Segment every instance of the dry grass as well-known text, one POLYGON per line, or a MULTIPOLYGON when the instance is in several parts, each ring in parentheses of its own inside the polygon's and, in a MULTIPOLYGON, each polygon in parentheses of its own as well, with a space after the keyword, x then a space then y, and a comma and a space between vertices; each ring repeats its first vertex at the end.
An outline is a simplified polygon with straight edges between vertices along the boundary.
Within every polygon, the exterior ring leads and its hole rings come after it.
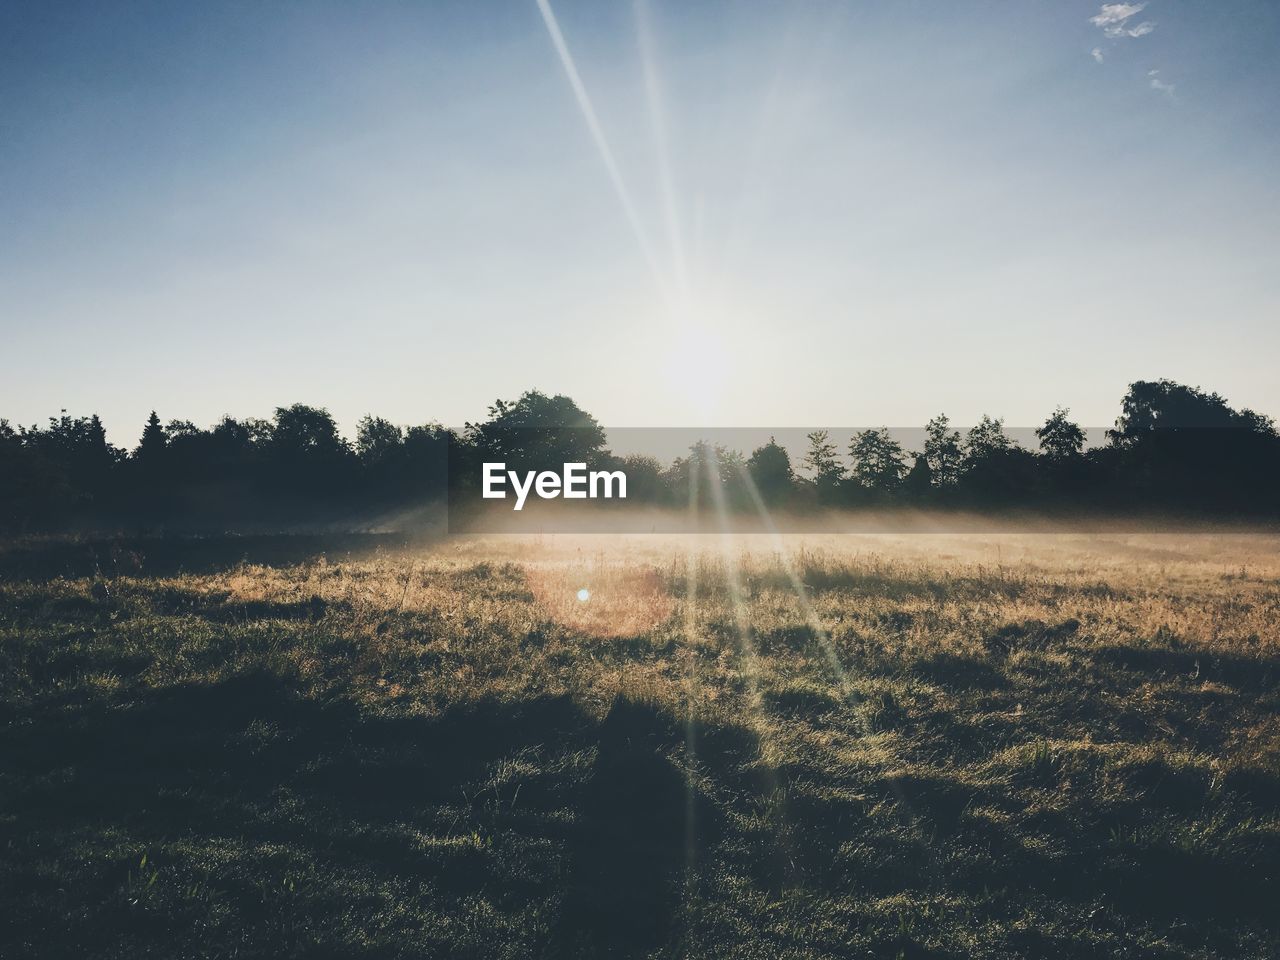
POLYGON ((521 538, 457 539, 425 549, 267 566, 244 562, 199 574, 149 576, 146 556, 113 577, 0 581, 0 674, 4 689, 0 835, 5 845, 0 955, 253 955, 493 956, 634 954, 709 956, 1276 956, 1280 942, 1273 912, 1280 850, 1280 545, 1274 537, 1220 536, 1089 537, 521 538))

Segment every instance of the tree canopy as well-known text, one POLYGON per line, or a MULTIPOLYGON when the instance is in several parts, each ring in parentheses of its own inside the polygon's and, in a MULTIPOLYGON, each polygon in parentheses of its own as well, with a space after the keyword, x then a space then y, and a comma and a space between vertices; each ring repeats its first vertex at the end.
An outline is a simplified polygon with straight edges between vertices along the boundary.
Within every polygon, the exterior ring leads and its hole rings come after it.
POLYGON ((377 416, 365 416, 348 442, 327 409, 301 404, 278 407, 269 420, 225 417, 209 428, 150 412, 131 452, 110 445, 100 418, 62 413, 42 426, 21 427, 0 419, 0 527, 7 531, 75 530, 97 525, 224 527, 247 522, 283 523, 340 510, 346 515, 395 508, 444 496, 450 488, 474 482, 479 461, 505 461, 512 470, 580 462, 629 472, 630 500, 682 509, 713 496, 731 509, 750 509, 757 501, 786 510, 898 503, 939 508, 1161 510, 1276 517, 1280 514, 1280 440, 1273 420, 1248 409, 1235 409, 1219 394, 1165 380, 1133 382, 1121 400, 1119 415, 1103 446, 1087 447, 1085 431, 1059 406, 1035 432, 1039 451, 1022 448, 1009 437, 1000 418, 986 416, 962 434, 943 413, 927 422, 922 451, 906 451, 886 427, 857 431, 847 438, 847 460, 829 430, 812 431, 797 471, 787 450, 772 438, 749 454, 700 441, 666 467, 648 455, 614 456, 599 422, 567 396, 531 390, 488 407, 488 417, 455 433, 436 423, 398 425, 377 416))

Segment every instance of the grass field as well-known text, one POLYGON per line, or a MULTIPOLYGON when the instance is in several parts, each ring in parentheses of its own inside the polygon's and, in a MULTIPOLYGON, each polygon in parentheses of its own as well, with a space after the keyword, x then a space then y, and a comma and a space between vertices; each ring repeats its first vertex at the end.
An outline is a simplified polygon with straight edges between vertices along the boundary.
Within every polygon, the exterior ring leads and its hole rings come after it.
POLYGON ((232 545, 29 546, 0 565, 0 957, 596 957, 1277 957, 1280 948, 1280 540, 1270 536, 859 537, 792 539, 545 538, 452 540, 417 549, 275 551, 268 564, 232 545))

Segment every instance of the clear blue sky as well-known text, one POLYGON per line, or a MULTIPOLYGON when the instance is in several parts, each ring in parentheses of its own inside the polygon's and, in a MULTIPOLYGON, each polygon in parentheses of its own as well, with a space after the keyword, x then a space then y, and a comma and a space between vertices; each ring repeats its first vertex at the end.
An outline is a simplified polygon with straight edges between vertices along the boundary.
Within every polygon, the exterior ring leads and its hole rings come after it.
POLYGON ((1087 424, 1109 424, 1129 380, 1167 376, 1221 391, 1233 402, 1280 415, 1280 3, 1153 0, 1144 5, 1045 0, 696 5, 552 1, 551 7, 604 138, 594 138, 538 3, 66 3, 6 2, 0 9, 0 415, 29 424, 60 410, 101 413, 115 442, 133 444, 148 411, 202 423, 298 401, 328 406, 347 430, 366 411, 404 422, 475 420, 493 399, 533 387, 570 394, 608 425, 918 424, 942 409, 963 425, 988 412, 1015 426, 1038 423, 1060 402, 1087 424))

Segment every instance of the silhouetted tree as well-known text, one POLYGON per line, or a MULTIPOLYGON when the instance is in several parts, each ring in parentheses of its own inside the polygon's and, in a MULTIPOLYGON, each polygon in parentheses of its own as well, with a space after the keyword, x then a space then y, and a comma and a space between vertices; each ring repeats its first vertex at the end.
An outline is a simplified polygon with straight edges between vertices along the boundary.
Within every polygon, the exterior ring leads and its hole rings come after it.
POLYGON ((1121 402, 1121 413, 1108 437, 1113 445, 1129 446, 1158 429, 1170 430, 1201 429, 1241 429, 1267 436, 1276 436, 1274 420, 1248 409, 1237 411, 1232 409, 1218 393, 1207 393, 1196 387, 1190 387, 1165 379, 1157 381, 1138 381, 1131 384, 1121 402))
POLYGON ((750 501, 743 484, 742 472, 745 468, 745 462, 740 452, 701 440, 690 446, 688 456, 676 459, 663 476, 673 502, 677 506, 689 505, 693 493, 693 503, 697 508, 716 507, 722 503, 726 506, 742 506, 750 501))
POLYGON ((584 411, 569 397, 562 395, 548 396, 537 390, 526 391, 517 401, 496 401, 489 409, 489 418, 481 423, 466 423, 463 439, 483 461, 507 463, 508 469, 544 469, 568 462, 583 462, 594 466, 605 453, 606 434, 594 417, 584 411))
POLYGON ((403 431, 397 426, 382 418, 365 415, 358 423, 355 450, 362 464, 370 466, 392 462, 399 457, 403 447, 403 431))
POLYGON ((331 497, 345 487, 350 479, 354 455, 348 443, 339 433, 334 420, 327 410, 298 403, 276 409, 266 449, 267 459, 266 483, 275 496, 331 497))
POLYGON ((242 453, 256 447, 265 447, 271 440, 273 428, 269 421, 253 418, 238 420, 225 415, 211 431, 224 451, 242 453))
POLYGON ((159 464, 163 459, 168 443, 168 437, 154 409, 146 422, 138 447, 134 451, 133 455, 140 463, 149 464, 159 464))
POLYGON ((963 447, 963 471, 958 485, 960 498, 971 504, 987 507, 999 504, 1024 505, 1035 491, 1038 465, 1035 455, 1014 443, 1004 431, 1002 420, 984 414, 976 425, 967 432, 963 447))
POLYGON ((1012 444, 994 448, 978 459, 973 460, 956 487, 963 501, 983 508, 1025 506, 1031 502, 1041 486, 1040 481, 1041 459, 1025 448, 1012 444))
POLYGON ((448 471, 454 468, 450 456, 451 449, 457 446, 455 434, 438 424, 432 423, 410 427, 405 431, 403 443, 405 466, 399 493, 401 499, 410 502, 436 497, 444 493, 449 480, 448 471))
POLYGON ((180 529, 225 529, 238 523, 329 517, 428 501, 445 491, 447 480, 478 485, 480 459, 506 461, 510 469, 553 469, 564 461, 627 471, 630 502, 663 502, 683 509, 693 492, 700 507, 722 502, 731 509, 751 509, 746 476, 752 479, 767 503, 837 503, 860 494, 878 500, 1001 509, 1026 506, 1280 516, 1275 479, 1280 476, 1280 437, 1271 418, 1246 410, 1234 410, 1221 395, 1161 379, 1131 384, 1107 446, 1084 451, 1085 432, 1059 407, 1036 432, 1041 452, 1035 455, 1010 441, 1000 420, 985 415, 963 440, 943 414, 928 421, 924 446, 907 472, 905 453, 884 427, 852 437, 850 480, 827 431, 810 433, 802 480, 793 475, 789 453, 772 439, 744 461, 740 453, 700 441, 664 471, 652 457, 614 457, 606 448, 603 428, 569 398, 528 391, 516 401, 497 401, 482 424, 469 424, 461 437, 435 423, 403 428, 371 415, 361 419, 353 445, 344 440, 328 411, 300 404, 278 408, 272 421, 225 417, 209 430, 182 419, 162 424, 153 410, 131 456, 110 445, 98 416, 50 418, 46 427, 17 428, 0 419, 0 525, 7 531, 90 530, 121 522, 180 522, 180 529))
MULTIPOLYGON (((274 427, 270 422, 255 418, 240 420, 225 415, 210 431, 202 432, 187 444, 191 454, 191 461, 199 469, 247 494, 254 487, 264 483, 262 472, 266 464, 274 427)), ((170 439, 171 448, 180 442, 170 439)))
POLYGON ((326 409, 298 403, 288 407, 280 407, 276 409, 269 443, 275 455, 292 459, 308 459, 319 460, 339 457, 348 451, 347 443, 339 434, 334 419, 326 409))
POLYGON ((32 525, 47 522, 53 487, 47 462, 42 462, 34 450, 25 445, 25 434, 14 429, 8 420, 0 418, 0 530, 24 531, 32 525))
POLYGON ((140 519, 163 524, 172 512, 175 487, 168 449, 168 436, 156 412, 152 410, 146 422, 139 443, 131 455, 131 467, 134 474, 134 486, 132 492, 132 512, 140 519))
POLYGON ((972 469, 987 459, 1009 450, 1014 445, 1004 431, 1002 419, 994 419, 984 414, 976 425, 967 432, 963 447, 963 469, 968 470, 972 469))
POLYGON ((1069 410, 1059 406, 1042 426, 1035 430, 1042 453, 1052 461, 1063 461, 1081 455, 1086 435, 1081 427, 1068 419, 1069 410))
POLYGON ((944 414, 940 414, 925 424, 926 438, 923 452, 933 483, 939 486, 948 486, 955 483, 959 479, 963 458, 960 433, 949 429, 950 423, 949 418, 944 414))
POLYGON ((807 434, 809 447, 802 464, 809 472, 820 502, 830 503, 835 501, 844 475, 844 469, 839 459, 837 448, 830 440, 828 431, 821 430, 807 434))
POLYGON ((881 495, 890 494, 898 490, 906 473, 905 454, 900 444, 890 436, 887 426, 876 430, 868 429, 855 434, 850 445, 851 478, 863 488, 881 495))
POLYGON ((188 437, 197 436, 204 432, 192 422, 188 420, 179 420, 175 419, 170 421, 164 429, 168 438, 188 437))
POLYGON ((933 483, 932 474, 926 457, 923 453, 915 455, 914 463, 904 479, 902 486, 902 492, 912 500, 920 501, 928 497, 933 483))
POLYGON ((789 455, 785 449, 776 443, 772 435, 768 443, 754 450, 747 461, 747 469, 762 499, 766 504, 775 505, 785 501, 790 492, 794 482, 794 475, 789 455))
POLYGON ((630 455, 618 459, 617 468, 623 470, 627 477, 628 499, 637 503, 655 504, 665 500, 667 490, 664 484, 662 466, 656 458, 648 455, 630 455))
POLYGON ((382 418, 365 415, 358 423, 355 452, 363 471, 363 484, 374 497, 383 500, 395 498, 405 465, 404 437, 401 428, 382 418))
POLYGON ((104 428, 98 416, 71 418, 64 409, 58 418, 50 418, 49 427, 42 432, 32 428, 25 438, 27 444, 36 448, 65 473, 68 483, 76 500, 82 502, 98 500, 108 491, 110 474, 114 466, 124 460, 124 452, 107 443, 104 428))
POLYGON ((107 443, 103 424, 96 415, 72 418, 64 409, 59 417, 49 419, 47 428, 12 428, 6 424, 4 447, 9 451, 8 463, 0 465, 16 474, 4 485, 14 492, 15 504, 13 526, 24 528, 35 526, 49 528, 81 522, 93 512, 110 509, 117 502, 120 491, 119 465, 125 461, 125 452, 107 443))
POLYGON ((1280 473, 1280 441, 1272 419, 1247 409, 1236 411, 1222 396, 1167 380, 1134 382, 1121 402, 1121 414, 1109 434, 1111 481, 1112 489, 1147 508, 1158 504, 1171 509, 1203 511, 1208 504, 1219 510, 1255 509, 1266 503, 1274 511, 1276 478, 1280 473))

